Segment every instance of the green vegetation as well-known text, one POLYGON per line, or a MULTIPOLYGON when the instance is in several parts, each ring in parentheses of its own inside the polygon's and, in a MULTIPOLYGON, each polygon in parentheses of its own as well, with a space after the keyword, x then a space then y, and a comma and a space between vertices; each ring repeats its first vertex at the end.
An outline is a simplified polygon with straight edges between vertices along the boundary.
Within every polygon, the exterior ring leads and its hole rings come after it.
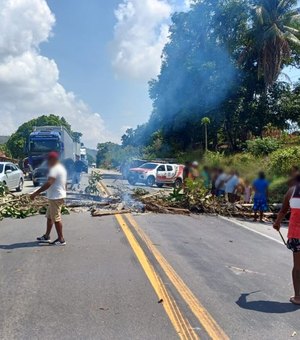
POLYGON ((271 137, 267 137, 265 138, 259 138, 252 140, 247 141, 247 148, 249 152, 255 156, 258 156, 267 155, 280 148, 280 142, 276 139, 271 137))
POLYGON ((123 146, 142 147, 147 148, 153 144, 153 140, 159 132, 160 154, 168 152, 168 156, 198 150, 226 150, 230 152, 242 151, 248 146, 253 154, 267 154, 278 148, 277 143, 269 140, 251 142, 255 139, 264 137, 264 132, 270 124, 275 129, 283 131, 300 122, 300 85, 291 83, 279 75, 285 66, 300 66, 299 52, 300 48, 299 36, 300 16, 295 8, 297 4, 296 0, 281 1, 277 0, 208 0, 204 1, 194 0, 190 11, 173 15, 170 31, 170 39, 163 50, 161 71, 158 77, 150 81, 150 96, 153 102, 153 112, 148 122, 134 129, 129 129, 122 138, 123 146), (203 119, 209 119, 210 125, 203 123, 203 119))
POLYGON ((300 164, 300 146, 296 147, 293 147, 275 151, 275 152, 270 155, 270 160, 269 171, 273 174, 280 176, 284 176, 288 175, 290 171, 292 166, 295 165, 299 166, 300 164))

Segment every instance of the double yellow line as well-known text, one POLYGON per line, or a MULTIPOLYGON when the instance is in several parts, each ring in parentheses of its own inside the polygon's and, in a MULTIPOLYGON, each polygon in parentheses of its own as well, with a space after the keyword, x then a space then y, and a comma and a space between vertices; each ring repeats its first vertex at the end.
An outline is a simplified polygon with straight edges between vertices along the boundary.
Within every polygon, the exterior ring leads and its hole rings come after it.
POLYGON ((149 238, 141 228, 130 214, 126 214, 125 216, 133 227, 139 236, 153 255, 165 273, 176 289, 205 330, 209 336, 213 339, 220 340, 225 340, 229 339, 229 338, 205 308, 199 301, 193 293, 168 262, 153 244, 149 238))
POLYGON ((184 340, 193 339, 198 339, 198 337, 187 320, 183 316, 178 307, 174 299, 170 296, 160 278, 156 272, 136 239, 125 221, 121 215, 116 215, 116 218, 134 252, 141 265, 153 288, 157 295, 158 299, 162 304, 169 318, 180 338, 184 340))
MULTIPOLYGON (((149 238, 141 228, 131 214, 125 214, 126 219, 134 229, 137 234, 147 247, 185 302, 203 327, 212 340, 228 340, 229 338, 189 288, 168 262, 153 244, 149 238)), ((116 215, 117 220, 140 263, 143 269, 158 297, 162 302, 165 310, 170 320, 181 339, 199 339, 198 335, 193 330, 188 320, 184 318, 175 301, 170 295, 167 290, 161 279, 154 269, 142 248, 135 237, 127 223, 121 215, 116 215)), ((103 182, 102 185, 110 195, 109 191, 103 182)))

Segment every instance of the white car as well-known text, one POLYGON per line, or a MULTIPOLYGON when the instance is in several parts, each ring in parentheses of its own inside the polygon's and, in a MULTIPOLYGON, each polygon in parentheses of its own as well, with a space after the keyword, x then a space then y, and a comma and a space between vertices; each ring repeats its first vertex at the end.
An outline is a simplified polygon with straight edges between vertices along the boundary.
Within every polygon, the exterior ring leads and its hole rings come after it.
POLYGON ((0 162, 0 182, 1 182, 7 186, 9 190, 14 190, 14 189, 19 192, 23 191, 24 179, 24 173, 20 170, 18 166, 12 163, 8 162, 0 162))
POLYGON ((159 187, 163 187, 163 185, 172 185, 177 188, 181 188, 183 181, 183 167, 185 166, 174 164, 150 163, 150 162, 142 165, 136 168, 131 168, 129 172, 128 179, 129 184, 134 185, 137 183, 143 183, 151 187, 155 184, 159 187))

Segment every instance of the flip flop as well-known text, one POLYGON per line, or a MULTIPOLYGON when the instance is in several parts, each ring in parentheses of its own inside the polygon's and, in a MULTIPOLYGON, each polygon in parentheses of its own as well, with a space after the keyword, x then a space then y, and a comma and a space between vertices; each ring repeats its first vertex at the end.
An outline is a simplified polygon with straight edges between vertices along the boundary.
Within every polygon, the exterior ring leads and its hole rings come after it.
POLYGON ((296 301, 295 297, 291 297, 290 300, 290 302, 296 305, 300 305, 300 298, 296 301))

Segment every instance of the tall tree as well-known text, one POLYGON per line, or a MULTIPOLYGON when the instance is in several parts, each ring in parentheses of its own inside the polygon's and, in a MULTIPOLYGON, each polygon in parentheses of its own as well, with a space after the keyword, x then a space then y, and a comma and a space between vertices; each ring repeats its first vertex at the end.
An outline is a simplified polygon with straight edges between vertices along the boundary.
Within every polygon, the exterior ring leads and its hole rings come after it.
POLYGON ((251 31, 254 53, 256 53, 258 58, 258 67, 259 77, 263 77, 266 88, 274 84, 283 68, 284 64, 288 62, 291 55, 292 50, 294 46, 300 46, 300 33, 299 29, 300 21, 300 15, 298 11, 295 7, 297 4, 297 0, 255 0, 256 5, 253 15, 253 27, 251 31))
POLYGON ((205 151, 208 151, 208 126, 211 122, 209 117, 203 117, 201 121, 201 123, 204 127, 205 131, 205 151))

